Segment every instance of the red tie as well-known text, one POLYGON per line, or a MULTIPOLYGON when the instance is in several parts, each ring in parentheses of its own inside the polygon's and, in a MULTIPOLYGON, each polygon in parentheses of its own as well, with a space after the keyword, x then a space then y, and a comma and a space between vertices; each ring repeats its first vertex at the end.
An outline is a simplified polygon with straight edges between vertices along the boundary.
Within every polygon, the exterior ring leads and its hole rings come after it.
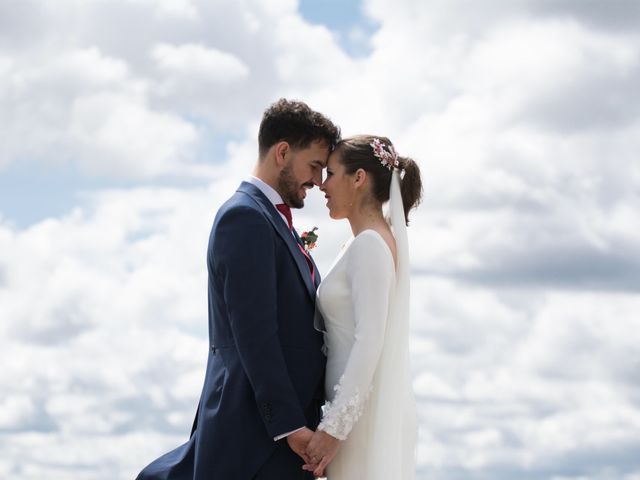
POLYGON ((292 230, 293 226, 292 221, 292 213, 290 208, 287 204, 281 203, 275 205, 278 210, 286 217, 289 229, 292 230))
MULTIPOLYGON (((292 213, 290 207, 286 204, 282 203, 275 205, 278 210, 284 215, 287 220, 288 225, 290 230, 293 231, 292 217, 292 213)), ((312 277, 312 281, 315 282, 315 272, 311 258, 300 243, 296 241, 296 242, 304 256, 306 260, 310 270, 312 277)))

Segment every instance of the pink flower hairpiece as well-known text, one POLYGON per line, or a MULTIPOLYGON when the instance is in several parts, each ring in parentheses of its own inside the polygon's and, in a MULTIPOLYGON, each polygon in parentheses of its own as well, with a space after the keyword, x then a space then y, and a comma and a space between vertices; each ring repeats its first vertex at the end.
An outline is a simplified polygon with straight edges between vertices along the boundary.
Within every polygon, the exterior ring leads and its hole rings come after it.
POLYGON ((370 144, 373 150, 373 154, 379 159, 382 165, 390 170, 392 170, 399 167, 399 162, 397 158, 397 154, 394 148, 391 144, 386 145, 378 138, 374 138, 370 144))

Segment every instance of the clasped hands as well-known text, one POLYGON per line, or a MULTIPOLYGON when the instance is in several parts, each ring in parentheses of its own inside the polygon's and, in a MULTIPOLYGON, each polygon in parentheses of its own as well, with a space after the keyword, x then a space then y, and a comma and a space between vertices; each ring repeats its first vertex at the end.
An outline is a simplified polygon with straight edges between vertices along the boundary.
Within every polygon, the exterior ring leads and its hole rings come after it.
POLYGON ((327 466, 333 459, 337 453, 340 445, 340 440, 323 431, 319 430, 314 432, 306 427, 286 437, 287 441, 291 449, 305 461, 304 470, 313 472, 316 477, 322 477, 327 466))

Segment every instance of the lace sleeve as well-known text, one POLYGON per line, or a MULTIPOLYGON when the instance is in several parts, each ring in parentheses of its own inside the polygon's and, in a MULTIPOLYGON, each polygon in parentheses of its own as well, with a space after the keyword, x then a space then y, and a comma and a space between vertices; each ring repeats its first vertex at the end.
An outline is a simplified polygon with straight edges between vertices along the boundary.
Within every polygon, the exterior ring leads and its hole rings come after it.
POLYGON ((382 351, 389 308, 390 293, 395 284, 395 270, 390 251, 380 236, 374 231, 364 231, 354 240, 349 253, 347 270, 351 291, 352 310, 355 326, 355 339, 342 376, 338 384, 334 386, 335 395, 333 400, 325 405, 323 418, 318 428, 341 440, 345 440, 355 424, 362 415, 367 403, 377 365, 382 351))
POLYGON ((341 394, 341 385, 344 381, 344 375, 340 378, 340 383, 334 386, 336 394, 334 402, 326 402, 324 409, 324 415, 318 429, 326 432, 340 440, 345 440, 353 427, 364 411, 364 407, 369 396, 372 387, 363 395, 357 390, 347 398, 341 394))

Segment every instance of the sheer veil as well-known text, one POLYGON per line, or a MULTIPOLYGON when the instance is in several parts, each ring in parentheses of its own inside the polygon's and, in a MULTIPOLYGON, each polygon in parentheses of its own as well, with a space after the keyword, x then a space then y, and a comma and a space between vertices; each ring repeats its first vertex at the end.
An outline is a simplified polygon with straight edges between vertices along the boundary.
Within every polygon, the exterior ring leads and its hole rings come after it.
POLYGON ((374 383, 374 390, 370 396, 374 427, 371 433, 371 447, 368 454, 368 480, 397 478, 405 480, 415 478, 415 449, 417 437, 417 417, 415 400, 412 388, 409 353, 409 322, 410 272, 407 230, 400 188, 400 169, 394 169, 391 181, 389 209, 390 224, 395 238, 397 251, 396 294, 392 304, 386 329, 384 346, 374 383))

